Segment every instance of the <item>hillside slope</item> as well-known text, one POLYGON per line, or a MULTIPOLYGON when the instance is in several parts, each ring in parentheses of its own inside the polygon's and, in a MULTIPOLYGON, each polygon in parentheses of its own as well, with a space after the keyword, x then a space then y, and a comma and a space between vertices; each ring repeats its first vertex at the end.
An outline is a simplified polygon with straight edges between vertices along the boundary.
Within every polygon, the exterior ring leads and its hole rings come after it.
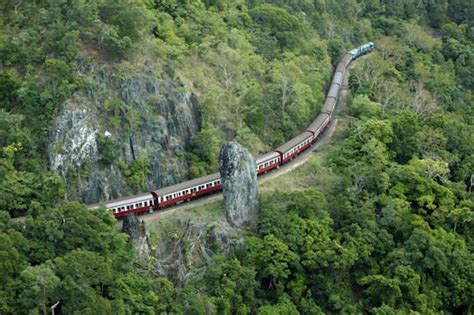
MULTIPOLYGON (((325 1, 133 0, 0 1, 0 270, 0 314, 47 313, 54 304, 58 313, 110 314, 159 313, 317 314, 322 313, 424 314, 437 313, 473 314, 474 291, 473 240, 473 122, 474 14, 472 1, 411 1, 329 0, 325 1), (92 201, 132 193, 214 171, 218 148, 223 140, 237 140, 256 154, 279 144, 302 128, 320 108, 333 63, 346 50, 369 39, 375 42, 379 52, 352 73, 349 83, 354 96, 347 111, 348 130, 323 162, 307 165, 306 185, 290 192, 266 193, 262 198, 258 232, 226 255, 214 253, 193 280, 181 286, 155 272, 152 259, 148 265, 139 265, 126 236, 117 232, 110 212, 88 210, 84 205, 66 200, 92 201)), ((163 240, 177 240, 183 231, 170 229, 163 240)), ((189 231, 204 236, 204 230, 189 231)))

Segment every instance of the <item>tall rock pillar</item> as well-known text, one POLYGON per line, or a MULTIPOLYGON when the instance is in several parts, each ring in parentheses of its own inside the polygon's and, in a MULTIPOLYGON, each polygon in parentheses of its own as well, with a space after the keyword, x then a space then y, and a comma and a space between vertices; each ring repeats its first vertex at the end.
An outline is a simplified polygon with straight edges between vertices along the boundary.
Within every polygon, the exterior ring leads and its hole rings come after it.
POLYGON ((256 161, 246 148, 235 142, 226 142, 221 147, 219 155, 219 168, 223 187, 224 201, 226 216, 227 221, 233 226, 241 228, 256 229, 259 211, 257 186, 256 165, 256 161))

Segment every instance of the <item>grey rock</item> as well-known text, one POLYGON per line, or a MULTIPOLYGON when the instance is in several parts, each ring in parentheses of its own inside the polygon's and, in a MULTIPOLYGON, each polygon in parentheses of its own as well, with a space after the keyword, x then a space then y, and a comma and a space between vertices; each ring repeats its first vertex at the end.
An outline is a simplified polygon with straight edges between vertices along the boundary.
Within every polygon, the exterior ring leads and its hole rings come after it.
POLYGON ((194 279, 203 277, 207 270, 208 266, 214 264, 213 256, 217 253, 226 257, 233 257, 237 248, 242 248, 244 241, 240 231, 232 227, 225 221, 221 221, 209 223, 203 222, 194 222, 188 219, 181 219, 175 222, 175 237, 161 237, 154 252, 154 272, 172 279, 177 286, 182 286, 194 279))
POLYGON ((79 68, 77 72, 91 84, 77 92, 61 106, 59 114, 55 120, 50 133, 49 154, 50 168, 60 174, 64 179, 67 199, 79 201, 90 204, 128 195, 135 192, 129 185, 120 167, 121 163, 127 165, 144 156, 148 157, 150 172, 144 180, 144 190, 152 190, 174 184, 184 179, 188 165, 182 154, 192 137, 202 127, 197 97, 183 88, 181 83, 170 78, 160 72, 160 67, 148 60, 140 64, 119 68, 108 65, 89 64, 79 68), (105 135, 118 145, 114 161, 108 165, 101 164, 100 149, 97 142, 99 135, 105 135), (113 110, 104 106, 112 101, 120 103, 120 108, 113 110))
POLYGON ((227 220, 232 226, 241 228, 256 229, 259 211, 256 169, 256 161, 246 148, 235 142, 227 142, 222 145, 219 155, 219 166, 223 188, 224 202, 226 217, 227 220))
POLYGON ((146 262, 150 254, 149 239, 145 227, 144 223, 140 223, 135 213, 129 213, 124 219, 122 229, 123 232, 130 236, 130 240, 133 244, 137 251, 138 257, 141 262, 146 262))

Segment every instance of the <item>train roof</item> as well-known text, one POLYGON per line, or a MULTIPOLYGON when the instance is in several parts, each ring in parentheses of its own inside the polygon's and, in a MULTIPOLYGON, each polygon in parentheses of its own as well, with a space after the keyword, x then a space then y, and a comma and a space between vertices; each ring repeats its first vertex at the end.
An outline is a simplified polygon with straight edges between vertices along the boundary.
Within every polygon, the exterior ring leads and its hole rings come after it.
POLYGON ((95 204, 89 205, 89 208, 96 208, 100 206, 100 205, 104 205, 109 208, 124 204, 125 204, 142 201, 145 200, 152 199, 152 196, 150 192, 139 194, 136 195, 123 197, 106 201, 100 202, 95 204))
POLYGON ((159 189, 154 191, 158 196, 162 196, 170 193, 186 189, 203 184, 214 181, 220 179, 220 174, 218 173, 213 173, 213 174, 205 176, 190 180, 170 186, 159 189))
POLYGON ((324 121, 328 118, 329 114, 327 113, 323 113, 323 112, 319 114, 318 115, 314 121, 305 129, 309 131, 315 132, 323 125, 324 121))
POLYGON ((325 101, 322 108, 321 112, 332 112, 334 110, 336 103, 336 99, 332 97, 328 97, 325 101))
POLYGON ((312 136, 311 132, 305 131, 303 132, 291 139, 287 142, 275 149, 275 151, 280 151, 278 152, 284 153, 288 151, 295 146, 303 141, 307 138, 312 136))
POLYGON ((265 161, 281 156, 280 155, 278 152, 273 151, 268 153, 267 153, 260 156, 256 159, 256 164, 258 164, 265 161))
POLYGON ((332 84, 337 84, 341 85, 343 80, 343 76, 342 72, 335 72, 332 80, 332 84))
POLYGON ((343 54, 345 55, 341 58, 340 63, 343 63, 347 68, 347 64, 352 60, 352 56, 350 52, 349 52, 345 54, 343 54))
POLYGON ((327 95, 327 98, 333 97, 333 98, 337 99, 339 93, 340 87, 340 85, 336 84, 331 84, 330 88, 327 95))

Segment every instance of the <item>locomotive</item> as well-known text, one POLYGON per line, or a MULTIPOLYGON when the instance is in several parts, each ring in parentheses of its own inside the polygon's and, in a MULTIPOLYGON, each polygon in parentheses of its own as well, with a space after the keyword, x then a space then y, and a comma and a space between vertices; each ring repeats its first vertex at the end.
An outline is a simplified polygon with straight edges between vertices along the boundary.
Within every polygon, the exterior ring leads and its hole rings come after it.
MULTIPOLYGON (((346 72, 349 65, 352 61, 374 49, 374 42, 369 42, 361 46, 351 50, 342 56, 336 68, 324 103, 320 112, 311 123, 303 132, 291 139, 274 150, 260 156, 256 160, 256 174, 260 175, 287 163, 313 145, 321 136, 331 121, 334 110, 336 106, 346 72)), ((102 204, 113 213, 114 216, 118 218, 132 212, 137 213, 150 212, 187 201, 222 190, 220 175, 219 172, 206 176, 187 181, 146 193, 141 194, 108 201, 102 204)), ((89 206, 92 209, 97 209, 101 204, 96 204, 89 206)))

